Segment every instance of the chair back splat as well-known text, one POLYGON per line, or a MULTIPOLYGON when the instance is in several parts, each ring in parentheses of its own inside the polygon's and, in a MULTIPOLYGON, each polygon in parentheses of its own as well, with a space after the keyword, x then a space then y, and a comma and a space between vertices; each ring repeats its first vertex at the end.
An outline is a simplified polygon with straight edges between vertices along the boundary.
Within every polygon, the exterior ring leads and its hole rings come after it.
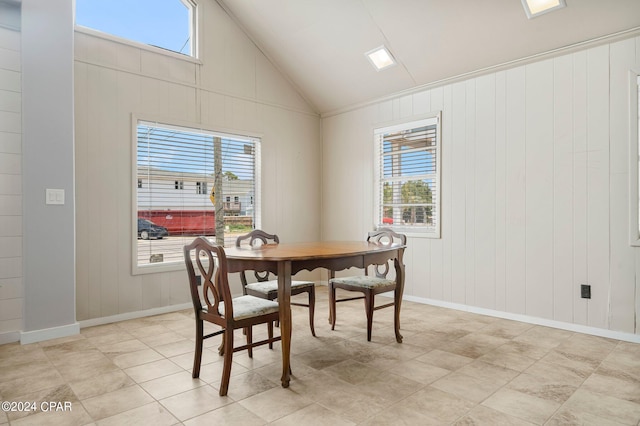
MULTIPOLYGON (((256 282, 250 284, 247 279, 246 271, 242 271, 240 277, 243 289, 242 293, 269 300, 275 300, 278 296, 278 284, 277 280, 270 279, 270 275, 268 271, 254 271, 256 282)), ((303 293, 308 293, 308 303, 303 303, 292 300, 291 305, 303 306, 309 308, 309 322, 312 335, 316 337, 314 326, 315 296, 315 286, 313 282, 309 281, 304 281, 292 280, 291 285, 291 295, 294 296, 303 293)), ((278 244, 280 241, 278 236, 274 234, 270 234, 262 230, 257 229, 247 234, 239 236, 236 240, 236 247, 249 246, 255 248, 265 245, 278 244)))
POLYGON ((196 316, 203 311, 202 300, 206 303, 205 311, 213 322, 219 325, 223 325, 225 321, 220 312, 219 305, 223 304, 223 310, 233 319, 233 305, 227 278, 226 257, 223 247, 211 244, 202 237, 199 237, 190 244, 184 247, 184 254, 189 280, 191 296, 196 316), (195 266, 199 270, 196 274, 195 266), (202 295, 199 294, 202 288, 202 295))
POLYGON ((224 356, 222 377, 219 394, 223 396, 227 395, 231 370, 233 353, 246 349, 252 358, 252 347, 268 344, 272 347, 273 342, 281 340, 281 336, 273 337, 273 323, 279 320, 279 307, 277 303, 247 295, 233 298, 229 287, 226 255, 223 247, 210 243, 205 237, 198 237, 191 244, 184 246, 183 251, 195 316, 196 330, 195 350, 192 377, 196 379, 200 375, 203 341, 214 336, 222 335, 222 341, 219 350, 219 355, 224 356), (257 342, 252 341, 252 326, 258 324, 267 324, 268 338, 257 342), (234 333, 235 329, 243 329, 246 336, 246 345, 234 347, 234 333), (217 325, 221 329, 204 336, 204 321, 217 325))
MULTIPOLYGON (((390 270, 390 260, 381 264, 373 265, 374 275, 370 276, 367 267, 364 271, 365 275, 335 278, 334 271, 330 271, 328 291, 329 295, 329 320, 332 330, 335 330, 336 318, 336 303, 359 299, 364 299, 367 322, 367 340, 371 342, 373 312, 383 308, 395 306, 395 301, 381 305, 375 307, 375 295, 396 290, 397 286, 396 280, 387 277, 390 270), (362 293, 362 296, 337 299, 336 294, 336 289, 362 293)), ((406 246, 406 235, 397 233, 387 228, 382 228, 376 231, 369 232, 367 241, 383 246, 390 246, 395 244, 406 246)), ((399 321, 397 312, 393 321, 399 321)))

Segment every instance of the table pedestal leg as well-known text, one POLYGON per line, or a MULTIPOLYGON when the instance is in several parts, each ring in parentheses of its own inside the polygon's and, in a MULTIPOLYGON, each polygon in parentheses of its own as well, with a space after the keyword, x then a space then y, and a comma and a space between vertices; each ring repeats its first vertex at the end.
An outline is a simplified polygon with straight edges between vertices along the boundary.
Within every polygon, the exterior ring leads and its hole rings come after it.
POLYGON ((396 289, 394 293, 394 310, 395 308, 394 317, 394 323, 396 340, 398 343, 402 343, 403 337, 400 332, 400 313, 403 293, 404 281, 404 270, 403 255, 404 249, 400 249, 394 263, 396 274, 396 289))
POLYGON ((291 294, 291 261, 278 262, 278 296, 280 319, 280 326, 282 349, 282 368, 283 366, 281 381, 283 387, 288 388, 290 380, 290 349, 292 330, 292 324, 290 300, 291 294))

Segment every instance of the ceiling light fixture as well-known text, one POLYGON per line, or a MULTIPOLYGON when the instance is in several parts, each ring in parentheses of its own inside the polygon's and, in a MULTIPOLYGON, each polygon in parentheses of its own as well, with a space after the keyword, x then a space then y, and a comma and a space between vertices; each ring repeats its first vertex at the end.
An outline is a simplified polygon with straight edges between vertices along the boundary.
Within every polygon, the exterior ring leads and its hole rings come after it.
POLYGON ((365 53, 365 54, 377 71, 390 67, 396 64, 395 60, 387 48, 383 45, 365 53))
POLYGON ((528 18, 531 19, 543 14, 550 12, 554 10, 566 7, 566 0, 522 0, 522 3, 528 18))

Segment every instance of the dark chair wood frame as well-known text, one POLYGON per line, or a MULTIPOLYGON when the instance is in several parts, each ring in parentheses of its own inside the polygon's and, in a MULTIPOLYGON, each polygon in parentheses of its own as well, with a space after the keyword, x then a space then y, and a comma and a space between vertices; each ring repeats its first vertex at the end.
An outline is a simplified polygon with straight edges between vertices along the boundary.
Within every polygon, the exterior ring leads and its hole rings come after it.
MULTIPOLYGON (((308 282, 307 285, 298 285, 291 288, 291 296, 304 293, 308 293, 308 303, 306 304, 292 301, 290 304, 309 308, 309 321, 311 333, 315 337, 314 319, 315 305, 315 287, 313 282, 308 282)), ((236 240, 236 247, 240 247, 245 243, 251 246, 255 246, 259 242, 262 244, 279 244, 279 237, 275 234, 269 234, 262 230, 257 229, 247 234, 239 236, 236 240)), ((254 291, 246 286, 248 283, 245 271, 240 273, 240 277, 243 289, 243 293, 257 297, 273 300, 278 298, 277 282, 274 283, 273 288, 266 293, 254 291)), ((266 282, 270 280, 269 272, 265 272, 261 273, 256 271, 254 274, 257 282, 266 282)))
MULTIPOLYGON (((350 277, 340 278, 341 282, 335 282, 335 271, 329 271, 329 282, 328 286, 329 300, 329 322, 331 325, 331 330, 335 330, 336 318, 336 303, 353 300, 364 299, 365 309, 367 320, 367 340, 371 342, 373 314, 374 311, 395 305, 395 301, 381 305, 375 307, 375 295, 396 290, 396 280, 388 284, 372 286, 372 287, 363 286, 360 280, 356 280, 349 282, 350 277), (349 291, 363 293, 363 296, 345 298, 341 299, 336 299, 336 289, 338 288, 349 291)), ((367 241, 382 245, 390 245, 398 242, 403 245, 406 245, 406 235, 397 233, 390 229, 386 228, 382 228, 376 231, 369 232, 367 241)), ((379 279, 385 279, 390 269, 388 262, 381 265, 372 265, 375 272, 375 277, 379 279)), ((368 276, 368 268, 365 268, 365 276, 368 276)))
POLYGON ((219 393, 221 397, 227 395, 231 370, 233 353, 246 349, 252 358, 252 347, 268 344, 281 340, 281 336, 273 337, 273 322, 279 320, 279 311, 277 310, 238 319, 234 318, 233 300, 229 286, 228 280, 226 255, 222 247, 209 243, 204 237, 198 237, 190 244, 183 247, 184 258, 188 274, 191 294, 195 313, 196 331, 195 351, 192 378, 199 378, 204 339, 222 334, 222 344, 219 351, 224 357, 222 378, 219 393), (252 342, 252 326, 266 323, 268 328, 268 338, 257 342, 252 342), (233 331, 241 328, 245 330, 247 344, 242 346, 234 347, 233 331), (204 336, 204 321, 218 325, 223 329, 204 336), (199 287, 202 291, 202 298, 207 306, 202 305, 199 287), (200 275, 196 274, 194 263, 196 264, 200 275), (200 276, 203 281, 200 285, 200 276))

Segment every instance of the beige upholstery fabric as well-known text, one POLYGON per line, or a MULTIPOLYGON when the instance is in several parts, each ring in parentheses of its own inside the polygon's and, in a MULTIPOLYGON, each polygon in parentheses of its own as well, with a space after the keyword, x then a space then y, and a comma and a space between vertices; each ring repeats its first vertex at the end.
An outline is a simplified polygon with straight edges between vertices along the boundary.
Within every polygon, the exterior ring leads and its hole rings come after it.
POLYGON ((344 284, 366 288, 374 288, 382 286, 393 285, 395 281, 371 276, 350 276, 352 277, 335 278, 331 280, 333 282, 337 284, 344 284))
MULTIPOLYGON (((278 285, 277 279, 276 280, 268 281, 252 283, 246 285, 246 288, 260 293, 267 294, 272 291, 277 291, 278 285)), ((302 281, 291 281, 291 288, 293 289, 301 287, 305 287, 313 284, 312 282, 302 281)))
MULTIPOLYGON (((233 303, 234 319, 238 320, 255 316, 276 312, 279 310, 279 306, 277 302, 267 300, 248 295, 233 298, 233 303)), ((221 315, 224 315, 224 307, 222 303, 220 305, 220 311, 221 315)))

